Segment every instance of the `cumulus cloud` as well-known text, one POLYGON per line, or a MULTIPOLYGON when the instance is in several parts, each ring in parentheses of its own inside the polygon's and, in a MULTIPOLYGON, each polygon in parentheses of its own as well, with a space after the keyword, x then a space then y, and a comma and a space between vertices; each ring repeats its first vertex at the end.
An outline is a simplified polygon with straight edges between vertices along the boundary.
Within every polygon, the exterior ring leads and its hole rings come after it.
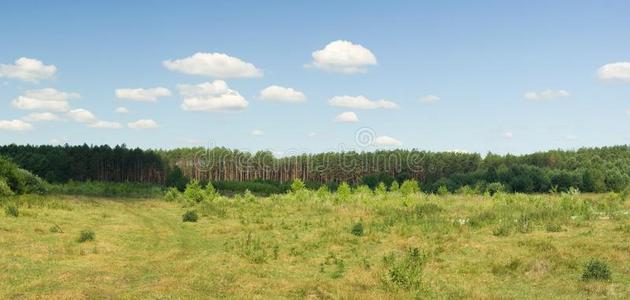
POLYGON ((85 109, 79 108, 80 109, 75 109, 68 112, 67 115, 70 119, 76 122, 85 124, 89 127, 93 128, 114 129, 122 128, 122 124, 115 122, 103 121, 98 119, 93 113, 85 109))
POLYGON ((132 122, 131 122, 127 124, 129 128, 136 129, 150 129, 157 128, 158 126, 157 122, 151 119, 143 119, 132 122))
POLYGON ((118 113, 123 114, 127 114, 131 112, 126 108, 124 107, 119 107, 115 109, 115 112, 118 113))
POLYGON ((302 102, 306 101, 306 96, 302 92, 289 88, 279 86, 275 85, 271 85, 260 92, 260 98, 264 100, 272 101, 285 102, 302 102))
POLYGON ((337 107, 342 107, 360 109, 378 109, 376 108, 393 109, 398 108, 397 104, 391 101, 387 100, 377 100, 373 101, 363 96, 335 96, 329 100, 329 105, 337 107))
POLYGON ((373 144, 379 146, 395 146, 402 145, 402 142, 392 137, 388 136, 379 136, 375 138, 373 144))
POLYGON ((33 129, 33 126, 29 123, 25 122, 21 120, 0 120, 0 130, 21 131, 28 131, 33 129))
POLYGON ((35 82, 53 77, 57 70, 57 68, 53 65, 46 65, 41 61, 36 59, 21 57, 14 62, 14 64, 0 64, 0 77, 3 77, 15 79, 19 79, 24 81, 35 82))
POLYGON ((80 98, 80 95, 76 93, 68 93, 57 90, 53 88, 47 88, 43 89, 26 91, 25 93, 12 101, 13 108, 27 110, 38 110, 61 111, 68 111, 70 107, 69 100, 80 98))
POLYGON ((184 97, 181 107, 183 110, 190 111, 217 111, 240 110, 245 109, 249 104, 247 100, 237 91, 230 89, 225 81, 220 80, 216 80, 211 83, 208 82, 195 85, 191 85, 181 84, 177 86, 180 95, 184 97))
POLYGON ((325 46, 324 49, 318 50, 312 53, 313 61, 310 66, 324 70, 348 74, 359 73, 363 73, 367 71, 367 66, 377 64, 377 60, 374 54, 368 49, 358 44, 353 44, 352 42, 343 40, 338 40, 330 43, 325 46))
POLYGON ((115 92, 116 97, 120 99, 127 99, 131 100, 149 102, 156 102, 158 97, 162 97, 171 96, 171 92, 167 89, 163 87, 157 87, 155 88, 151 88, 143 89, 145 88, 122 89, 116 89, 115 92))
POLYGON ((264 131, 260 129, 254 129, 251 133, 252 136, 262 136, 264 135, 264 131))
POLYGON ((189 57, 175 60, 167 60, 162 63, 167 69, 187 74, 210 76, 220 78, 242 78, 261 77, 264 73, 252 64, 235 57, 222 53, 205 53, 199 52, 189 57))
POLYGON ((32 113, 27 116, 23 118, 23 120, 32 122, 53 121, 59 121, 63 120, 61 117, 56 114, 48 112, 45 112, 41 113, 32 113))
POLYGON ((607 64, 599 68, 597 73, 599 78, 606 81, 613 81, 630 82, 630 62, 617 62, 613 63, 607 64))
POLYGON ((359 121, 358 116, 353 112, 344 112, 336 116, 335 120, 336 122, 347 123, 355 123, 359 121))
POLYGON ((548 89, 539 92, 533 91, 528 92, 524 94, 524 98, 528 100, 537 101, 547 100, 551 100, 559 98, 562 98, 570 96, 569 92, 565 90, 554 90, 548 89))
POLYGON ((427 95, 420 98, 420 102, 428 104, 434 103, 439 101, 442 99, 438 96, 434 95, 427 95))

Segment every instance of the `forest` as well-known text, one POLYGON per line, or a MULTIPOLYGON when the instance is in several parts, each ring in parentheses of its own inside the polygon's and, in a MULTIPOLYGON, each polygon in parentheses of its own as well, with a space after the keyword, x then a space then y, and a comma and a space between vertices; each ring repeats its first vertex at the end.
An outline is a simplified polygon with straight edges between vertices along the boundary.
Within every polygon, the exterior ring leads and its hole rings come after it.
POLYGON ((622 191, 630 182, 630 145, 572 150, 554 150, 523 155, 501 155, 489 153, 484 156, 474 153, 444 152, 432 152, 417 150, 400 150, 365 152, 333 152, 314 154, 305 154, 276 158, 269 150, 252 153, 218 147, 209 149, 201 148, 181 148, 170 150, 145 150, 137 148, 128 148, 124 145, 112 147, 106 145, 54 146, 11 145, 0 146, 0 156, 4 156, 22 168, 52 183, 66 183, 70 181, 95 181, 145 183, 184 188, 189 181, 212 182, 220 190, 230 190, 240 192, 247 190, 268 194, 284 192, 289 189, 289 183, 295 179, 303 180, 308 187, 315 188, 325 184, 334 190, 342 181, 354 185, 366 185, 374 189, 381 181, 389 186, 395 181, 401 183, 409 178, 419 182, 423 191, 428 192, 446 191, 451 192, 466 189, 483 192, 491 188, 497 188, 510 192, 537 193, 553 191, 568 191, 571 187, 586 192, 622 191))

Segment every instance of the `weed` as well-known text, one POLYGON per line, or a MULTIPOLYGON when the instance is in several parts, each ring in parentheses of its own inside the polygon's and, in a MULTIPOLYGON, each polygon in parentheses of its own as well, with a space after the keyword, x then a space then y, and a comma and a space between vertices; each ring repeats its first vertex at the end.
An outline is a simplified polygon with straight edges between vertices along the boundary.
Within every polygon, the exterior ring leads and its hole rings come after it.
POLYGON ((582 276, 582 280, 588 281, 589 280, 609 280, 611 277, 611 273, 607 264, 604 262, 598 260, 592 259, 585 266, 582 276))
POLYGON ((182 221, 185 222, 197 222, 198 220, 198 216, 197 212, 193 210, 188 210, 190 211, 186 211, 182 216, 182 221))
POLYGON ((352 226, 351 233, 356 236, 363 236, 364 232, 364 227, 362 223, 357 223, 352 226))
POLYGON ((95 232, 92 230, 82 230, 80 233, 79 238, 76 240, 80 243, 88 242, 89 241, 93 241, 95 238, 95 232))
POLYGON ((18 217, 20 213, 17 205, 13 204, 8 204, 5 208, 5 214, 8 216, 17 218, 18 217))

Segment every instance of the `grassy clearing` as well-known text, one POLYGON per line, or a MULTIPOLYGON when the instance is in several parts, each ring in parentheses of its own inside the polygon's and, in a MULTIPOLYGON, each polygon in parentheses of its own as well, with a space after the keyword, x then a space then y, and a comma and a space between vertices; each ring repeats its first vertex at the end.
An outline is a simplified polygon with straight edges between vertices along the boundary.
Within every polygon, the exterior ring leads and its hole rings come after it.
POLYGON ((215 297, 240 298, 340 298, 363 299, 403 298, 630 298, 630 203, 616 194, 509 195, 500 193, 493 196, 455 195, 442 196, 393 192, 375 195, 364 190, 345 194, 331 194, 323 190, 314 192, 297 189, 291 194, 257 198, 250 194, 227 198, 215 195, 200 201, 187 201, 185 195, 172 195, 173 202, 151 199, 123 199, 70 196, 16 196, 3 201, 3 206, 15 205, 19 211, 18 217, 0 214, 0 298, 138 298, 189 299, 215 297), (197 222, 183 222, 183 214, 194 210, 199 216, 197 222))

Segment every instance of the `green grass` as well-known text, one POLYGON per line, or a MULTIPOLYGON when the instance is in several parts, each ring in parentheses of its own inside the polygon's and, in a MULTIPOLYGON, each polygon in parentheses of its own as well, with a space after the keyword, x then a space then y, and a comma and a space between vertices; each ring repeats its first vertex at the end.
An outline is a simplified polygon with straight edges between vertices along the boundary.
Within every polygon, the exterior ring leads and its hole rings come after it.
POLYGON ((17 196, 1 200, 2 206, 16 205, 20 212, 18 218, 0 214, 0 299, 25 298, 108 298, 147 299, 265 298, 356 299, 471 298, 491 299, 522 298, 538 299, 630 298, 630 203, 613 194, 509 195, 500 193, 492 197, 454 195, 440 196, 393 193, 374 195, 363 192, 338 197, 334 194, 299 191, 299 193, 259 198, 250 195, 231 198, 220 197, 195 203, 183 200, 94 198, 81 196, 17 196), (593 260, 605 264, 609 280, 582 280, 585 269, 593 260), (196 223, 182 222, 182 214, 194 209, 200 217, 196 223), (78 244, 77 239, 87 228, 97 236, 91 241, 78 244))

